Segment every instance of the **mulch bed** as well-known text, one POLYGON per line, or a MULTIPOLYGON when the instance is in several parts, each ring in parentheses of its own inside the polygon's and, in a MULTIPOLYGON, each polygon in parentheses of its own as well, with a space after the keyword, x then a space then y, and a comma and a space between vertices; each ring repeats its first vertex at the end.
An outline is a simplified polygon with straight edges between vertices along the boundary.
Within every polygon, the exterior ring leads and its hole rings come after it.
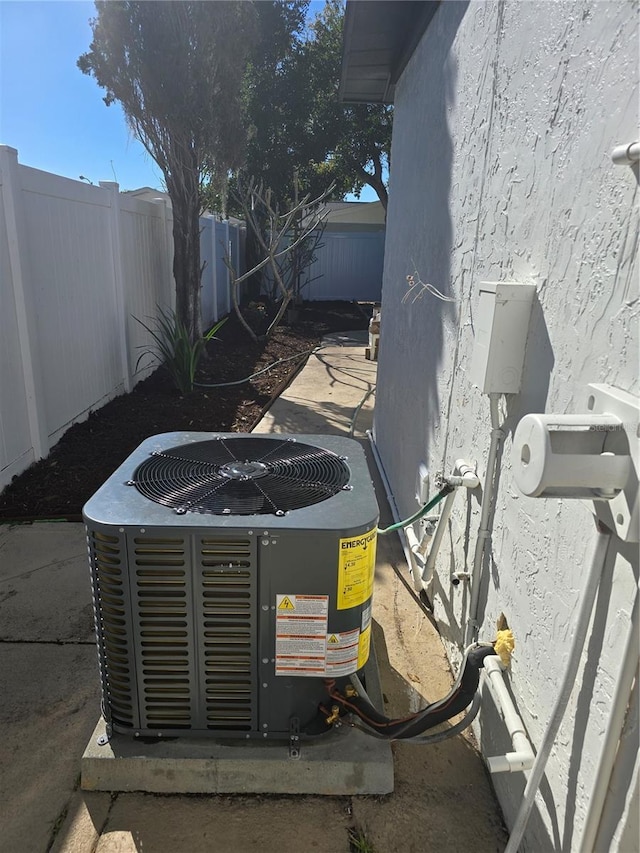
POLYGON ((306 362, 309 353, 327 333, 368 328, 369 307, 347 302, 304 303, 295 326, 280 325, 267 341, 254 343, 232 315, 218 334, 218 340, 210 341, 197 380, 205 384, 231 382, 244 378, 281 359, 298 354, 297 358, 282 363, 248 382, 226 388, 198 389, 182 397, 172 386, 165 369, 161 367, 127 394, 119 396, 88 416, 87 420, 71 427, 54 447, 47 458, 36 463, 12 481, 0 495, 0 519, 22 521, 45 519, 79 520, 84 503, 145 438, 155 434, 174 431, 249 432, 306 362))

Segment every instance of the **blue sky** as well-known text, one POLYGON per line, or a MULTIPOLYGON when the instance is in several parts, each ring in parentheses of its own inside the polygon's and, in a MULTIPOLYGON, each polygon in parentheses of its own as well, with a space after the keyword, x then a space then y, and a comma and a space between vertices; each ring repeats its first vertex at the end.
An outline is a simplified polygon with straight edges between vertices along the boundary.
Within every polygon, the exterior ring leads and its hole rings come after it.
MULTIPOLYGON (((95 14, 94 3, 81 0, 0 0, 0 143, 15 147, 22 164, 76 179, 83 175, 94 183, 104 180, 117 180, 123 190, 146 186, 161 188, 160 170, 127 128, 121 108, 116 104, 107 108, 102 99, 104 93, 90 77, 82 74, 76 66, 77 58, 89 48, 91 37, 89 21, 95 14)), ((322 2, 312 2, 313 13, 322 6, 322 2)))
POLYGON ((128 130, 121 108, 117 104, 107 108, 102 99, 103 93, 92 78, 82 74, 76 66, 78 56, 89 49, 91 38, 89 19, 96 13, 92 2, 57 0, 50 2, 22 0, 1 0, 0 5, 0 142, 17 148, 20 163, 72 178, 83 175, 93 182, 117 179, 123 190, 148 185, 158 188, 162 185, 159 169, 128 130))

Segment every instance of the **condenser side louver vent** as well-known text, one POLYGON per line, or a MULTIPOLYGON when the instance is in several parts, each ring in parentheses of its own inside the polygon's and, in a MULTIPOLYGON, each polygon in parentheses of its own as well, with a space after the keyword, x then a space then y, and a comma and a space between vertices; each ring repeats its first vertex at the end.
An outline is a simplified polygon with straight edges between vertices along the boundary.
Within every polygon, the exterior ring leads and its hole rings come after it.
POLYGON ((138 631, 139 692, 142 726, 149 729, 187 729, 191 727, 193 699, 193 640, 189 626, 189 617, 192 580, 186 556, 184 538, 141 537, 133 538, 134 588, 134 605, 138 631))
POLYGON ((146 534, 120 538, 89 530, 89 541, 94 581, 94 597, 98 623, 104 627, 98 634, 104 696, 108 697, 112 723, 120 727, 160 733, 198 731, 251 732, 257 728, 257 623, 256 540, 235 536, 202 535, 179 537, 146 534), (129 553, 129 578, 123 568, 129 553))
POLYGON ((133 728, 137 723, 135 711, 135 673, 131 639, 126 627, 131 624, 129 605, 129 598, 126 556, 123 542, 119 536, 92 531, 88 539, 89 551, 92 568, 94 607, 96 614, 96 623, 104 627, 97 635, 103 695, 108 700, 113 721, 123 728, 133 728))
POLYGON ((245 539, 231 540, 213 537, 200 539, 200 567, 201 571, 200 614, 202 629, 201 677, 204 687, 206 728, 210 730, 249 731, 256 726, 256 676, 255 657, 256 639, 255 598, 255 558, 252 541, 245 539))

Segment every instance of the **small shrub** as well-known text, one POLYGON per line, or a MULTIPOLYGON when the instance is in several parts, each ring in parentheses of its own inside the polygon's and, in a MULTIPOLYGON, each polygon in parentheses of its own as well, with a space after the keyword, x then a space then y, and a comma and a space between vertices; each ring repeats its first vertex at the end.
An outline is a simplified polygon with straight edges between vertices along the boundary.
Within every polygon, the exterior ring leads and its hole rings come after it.
POLYGON ((187 329, 173 310, 159 308, 159 316, 149 325, 135 316, 134 318, 153 338, 153 344, 138 347, 143 350, 136 363, 136 371, 143 357, 149 356, 160 364, 166 365, 175 386, 182 395, 193 390, 196 370, 208 341, 214 339, 216 334, 228 318, 226 317, 217 322, 202 338, 192 343, 187 329))
POLYGON ((351 853, 376 853, 371 843, 361 829, 356 827, 349 828, 349 841, 351 853))

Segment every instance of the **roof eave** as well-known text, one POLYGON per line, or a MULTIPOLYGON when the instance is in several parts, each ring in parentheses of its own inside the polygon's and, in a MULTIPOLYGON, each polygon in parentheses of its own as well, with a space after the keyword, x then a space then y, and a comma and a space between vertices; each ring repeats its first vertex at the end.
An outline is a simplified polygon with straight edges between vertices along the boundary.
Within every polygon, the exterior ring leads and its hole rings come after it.
POLYGON ((339 99, 346 103, 393 103, 395 86, 442 0, 347 0, 343 37, 343 50, 339 99))

